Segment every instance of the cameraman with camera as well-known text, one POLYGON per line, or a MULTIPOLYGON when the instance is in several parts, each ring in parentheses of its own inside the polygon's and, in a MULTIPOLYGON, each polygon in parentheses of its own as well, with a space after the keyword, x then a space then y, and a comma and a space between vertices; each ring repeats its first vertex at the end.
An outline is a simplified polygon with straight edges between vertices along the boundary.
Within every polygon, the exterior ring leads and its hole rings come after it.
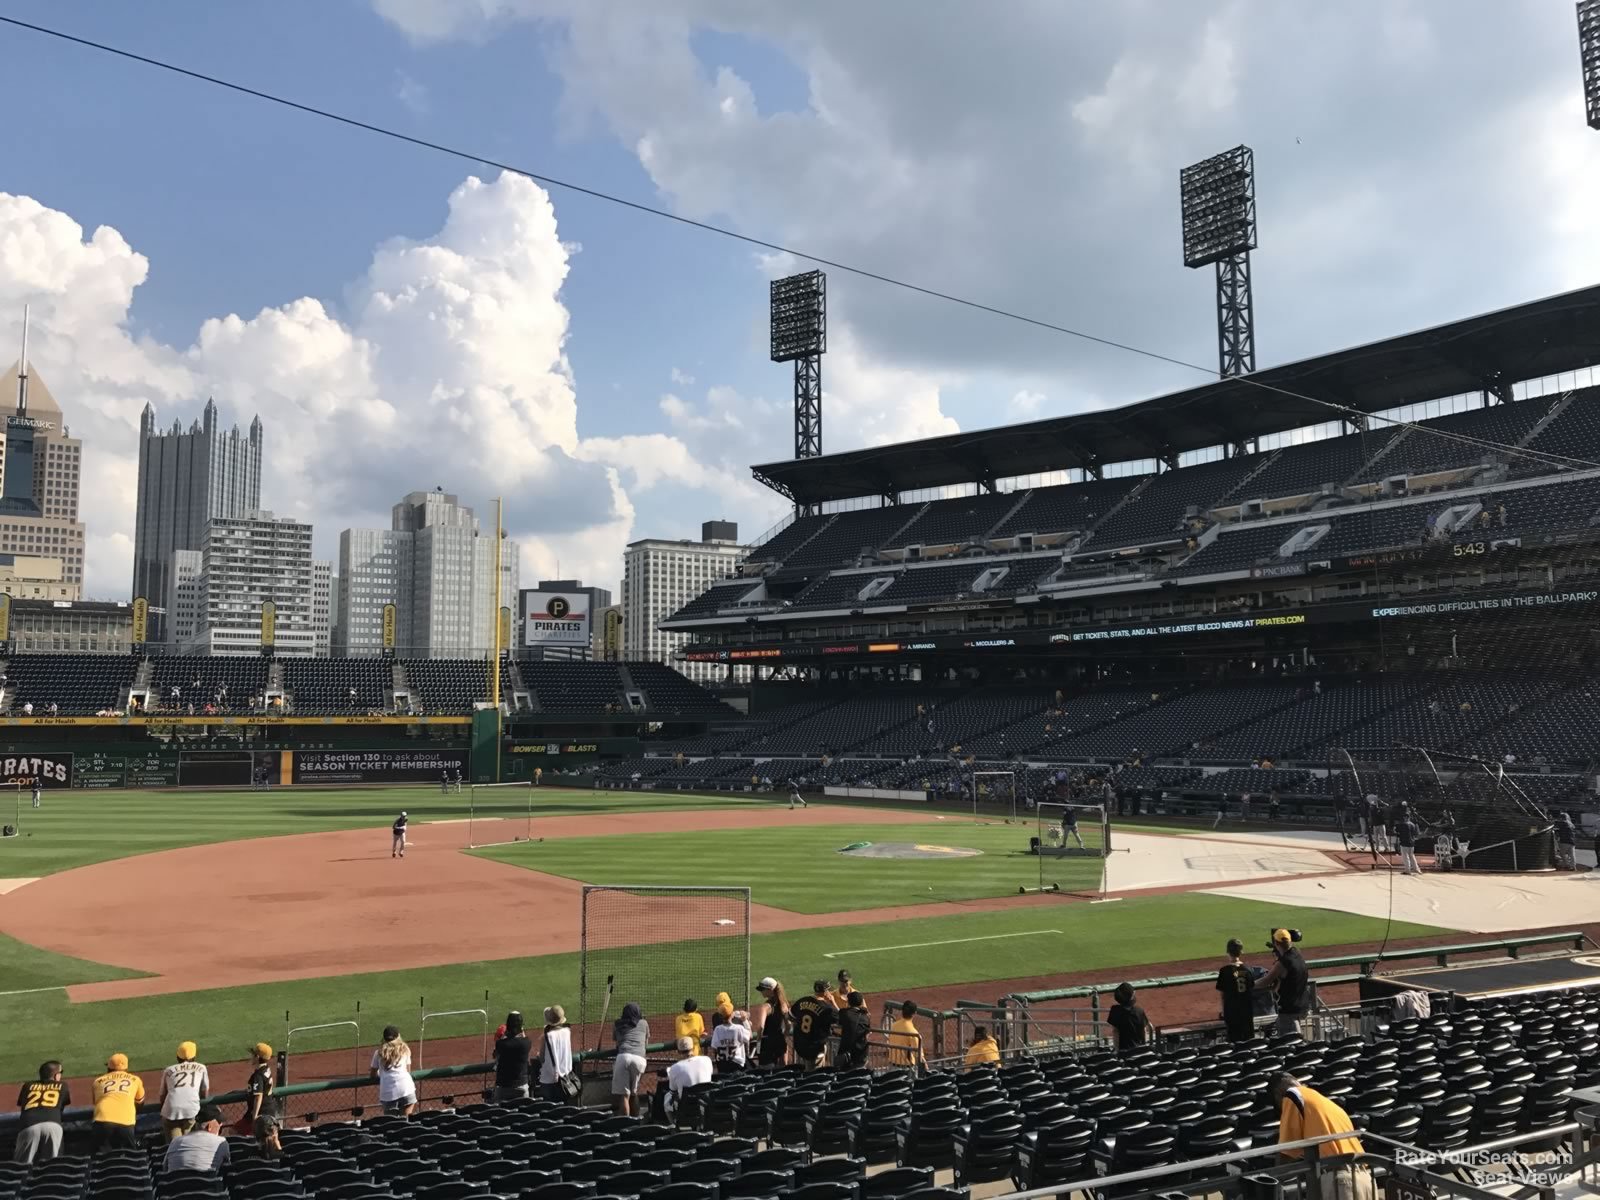
POLYGON ((1299 1023, 1309 1014, 1311 1006, 1311 990, 1308 967, 1295 944, 1302 940, 1301 930, 1280 928, 1272 931, 1268 946, 1276 961, 1258 986, 1275 989, 1277 1018, 1275 1033, 1299 1033, 1299 1023))

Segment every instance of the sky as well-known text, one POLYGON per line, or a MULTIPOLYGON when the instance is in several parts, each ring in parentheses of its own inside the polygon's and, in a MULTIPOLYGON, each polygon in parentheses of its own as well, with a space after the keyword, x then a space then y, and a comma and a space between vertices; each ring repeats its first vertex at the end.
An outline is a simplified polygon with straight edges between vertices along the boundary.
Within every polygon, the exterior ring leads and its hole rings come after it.
MULTIPOLYGON (((1255 150, 1260 234, 1254 265, 1258 360, 1263 367, 1594 283, 1600 276, 1600 135, 1584 126, 1574 7, 1568 0, 1399 0, 1369 5, 931 0, 790 4, 753 0, 285 0, 273 6, 0 0, 0 15, 41 23, 744 234, 1133 345, 1194 365, 1184 368, 947 304, 839 270, 830 271, 823 448, 834 451, 1135 401, 1203 381, 1216 359, 1212 274, 1181 266, 1177 169, 1242 142, 1255 150)), ((0 178, 0 358, 15 354, 24 304, 32 306, 32 360, 84 442, 87 594, 128 598, 139 411, 187 425, 214 396, 226 420, 266 425, 265 508, 313 522, 318 556, 334 558, 341 528, 387 525, 389 508, 406 491, 444 487, 486 515, 501 495, 528 581, 560 575, 616 588, 628 540, 696 536, 702 519, 731 518, 753 539, 785 517, 784 501, 751 480, 749 466, 792 454, 790 368, 767 360, 766 283, 807 263, 485 166, 349 128, 3 25, 7 77, 27 119, 9 126, 0 178)))

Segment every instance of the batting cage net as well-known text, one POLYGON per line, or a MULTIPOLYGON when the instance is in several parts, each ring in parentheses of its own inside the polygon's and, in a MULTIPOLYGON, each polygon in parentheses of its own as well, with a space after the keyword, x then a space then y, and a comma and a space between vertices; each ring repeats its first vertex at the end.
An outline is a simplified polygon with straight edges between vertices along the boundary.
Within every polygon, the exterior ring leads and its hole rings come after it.
POLYGON ((1374 868, 1418 871, 1424 861, 1435 870, 1509 872, 1550 869, 1556 862, 1556 822, 1548 804, 1571 785, 1545 773, 1516 773, 1506 764, 1451 750, 1399 745, 1380 760, 1363 762, 1342 751, 1332 777, 1345 847, 1367 857, 1374 868))
POLYGON ((751 893, 749 888, 600 885, 583 887, 580 964, 580 1020, 585 1027, 615 1019, 626 1003, 637 1003, 648 1019, 681 1013, 685 999, 694 999, 703 1013, 710 1014, 718 992, 727 992, 737 1009, 749 1007, 750 984, 751 893))
POLYGON ((1038 862, 1038 889, 1042 892, 1061 892, 1099 897, 1107 891, 1106 861, 1111 849, 1111 831, 1108 811, 1102 806, 1045 802, 1038 805, 1036 835, 1030 840, 1038 862))

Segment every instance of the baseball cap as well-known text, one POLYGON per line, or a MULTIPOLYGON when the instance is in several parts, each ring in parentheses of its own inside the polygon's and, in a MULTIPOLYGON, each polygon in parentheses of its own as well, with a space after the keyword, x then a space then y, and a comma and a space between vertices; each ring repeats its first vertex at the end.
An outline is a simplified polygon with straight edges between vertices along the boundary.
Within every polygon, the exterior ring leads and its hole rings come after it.
POLYGON ((272 1059, 274 1053, 273 1048, 270 1044, 263 1042, 255 1044, 249 1048, 252 1053, 263 1060, 268 1060, 272 1059))
POLYGON ((777 986, 777 981, 772 977, 768 976, 761 979, 757 985, 757 991, 769 991, 777 986))
POLYGON ((195 1042, 191 1041, 183 1041, 178 1044, 176 1051, 176 1057, 182 1061, 193 1061, 197 1056, 197 1046, 195 1042))
POLYGON ((110 1071, 128 1071, 129 1063, 128 1057, 122 1053, 113 1053, 107 1061, 107 1069, 110 1071))
POLYGON ((1272 940, 1275 944, 1282 945, 1290 945, 1292 940, 1290 932, 1286 929, 1275 929, 1272 933, 1272 940))
POLYGON ((813 985, 814 993, 820 995, 824 993, 828 990, 828 982, 823 979, 816 979, 813 985))
POLYGON ((696 1041, 691 1037, 686 1036, 677 1039, 677 1049, 681 1052, 688 1053, 696 1049, 696 1041))
POLYGON ((403 817, 407 816, 407 812, 404 810, 402 810, 399 815, 403 817))
POLYGON ((197 1125, 204 1125, 214 1121, 220 1124, 224 1121, 221 1109, 215 1104, 206 1103, 200 1107, 196 1119, 197 1125))

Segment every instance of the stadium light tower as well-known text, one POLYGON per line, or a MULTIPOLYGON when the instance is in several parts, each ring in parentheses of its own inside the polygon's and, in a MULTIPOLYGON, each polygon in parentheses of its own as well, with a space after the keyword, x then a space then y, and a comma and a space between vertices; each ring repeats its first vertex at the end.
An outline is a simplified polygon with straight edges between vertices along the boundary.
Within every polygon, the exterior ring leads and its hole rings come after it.
POLYGON ((1219 371, 1226 378, 1253 372, 1256 364, 1250 262, 1250 251, 1258 246, 1252 150, 1243 145, 1180 170, 1184 265, 1193 268, 1216 264, 1219 371))
POLYGON ((1577 6, 1581 60, 1584 83, 1588 126, 1600 130, 1600 0, 1580 0, 1577 6))
POLYGON ((771 360, 775 362, 793 361, 794 365, 794 425, 796 458, 814 457, 822 454, 821 383, 821 356, 826 350, 826 277, 822 271, 815 270, 771 281, 770 305, 771 360))

